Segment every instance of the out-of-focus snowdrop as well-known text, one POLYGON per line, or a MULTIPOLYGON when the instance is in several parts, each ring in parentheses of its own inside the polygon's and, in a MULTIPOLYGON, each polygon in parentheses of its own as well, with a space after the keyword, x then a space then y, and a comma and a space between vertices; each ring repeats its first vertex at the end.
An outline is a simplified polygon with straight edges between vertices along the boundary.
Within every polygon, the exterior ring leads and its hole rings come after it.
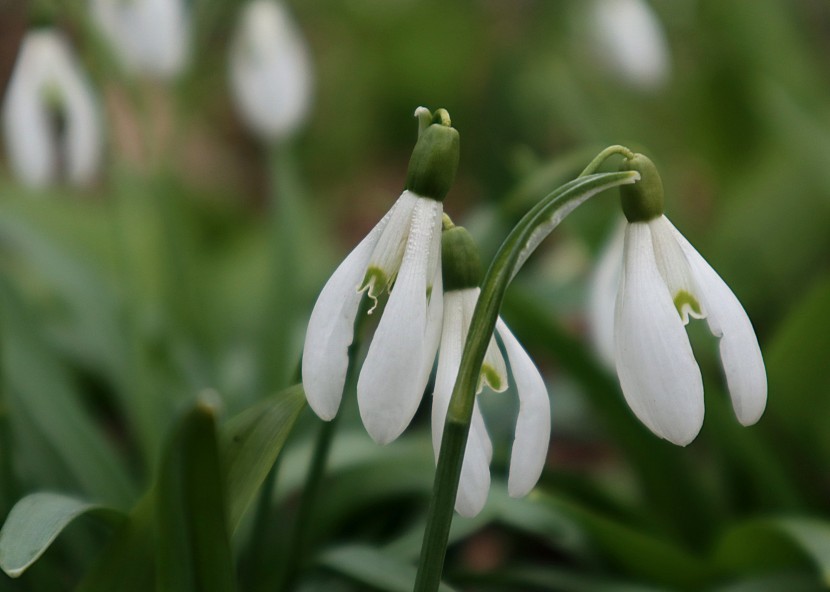
POLYGON ((3 125, 7 151, 11 167, 25 184, 35 187, 44 186, 63 177, 74 185, 88 183, 97 171, 101 154, 101 133, 98 106, 89 82, 61 33, 52 29, 37 29, 26 34, 21 45, 3 104, 3 125))
POLYGON ((131 73, 166 79, 174 77, 180 73, 186 64, 189 50, 189 14, 184 0, 90 0, 90 7, 94 19, 112 46, 126 69, 131 73))
POLYGON ((230 80, 234 99, 241 117, 251 130, 267 140, 272 141, 286 138, 303 123, 309 110, 312 88, 311 62, 306 44, 301 34, 282 3, 271 0, 255 0, 244 6, 230 52, 230 80))
POLYGON ((595 45, 599 52, 599 56, 611 71, 617 74, 623 82, 635 88, 645 91, 656 91, 665 85, 670 75, 670 60, 668 44, 661 24, 646 0, 595 0, 591 8, 591 27, 595 45))

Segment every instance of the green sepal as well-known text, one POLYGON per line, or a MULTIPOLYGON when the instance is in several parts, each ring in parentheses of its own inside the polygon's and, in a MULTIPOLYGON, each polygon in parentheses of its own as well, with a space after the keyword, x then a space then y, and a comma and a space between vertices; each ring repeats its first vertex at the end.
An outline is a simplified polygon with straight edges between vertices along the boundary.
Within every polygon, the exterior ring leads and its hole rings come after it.
POLYGON ((483 273, 481 262, 477 247, 471 235, 464 227, 453 226, 442 231, 442 261, 443 287, 445 292, 479 287, 483 273))
POLYGON ((410 159, 405 188, 422 197, 443 201, 455 178, 459 159, 460 147, 459 134, 451 125, 450 117, 444 109, 438 109, 433 117, 433 123, 421 130, 410 159))
POLYGON ((662 181, 655 165, 648 157, 638 153, 624 160, 620 167, 620 171, 637 171, 640 175, 640 180, 632 185, 624 185, 620 187, 621 200, 623 212, 629 222, 646 222, 657 218, 663 214, 664 208, 663 188, 662 181))

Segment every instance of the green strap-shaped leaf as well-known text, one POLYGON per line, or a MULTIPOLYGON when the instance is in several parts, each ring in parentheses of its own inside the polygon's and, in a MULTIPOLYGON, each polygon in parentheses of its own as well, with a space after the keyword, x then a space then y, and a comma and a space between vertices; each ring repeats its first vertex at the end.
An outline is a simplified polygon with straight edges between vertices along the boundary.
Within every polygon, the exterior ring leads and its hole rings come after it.
POLYGON ((154 497, 157 542, 157 589, 162 592, 228 592, 234 590, 235 577, 226 515, 225 484, 218 449, 214 410, 205 404, 199 403, 180 420, 167 447, 160 469, 154 497))
MULTIPOLYGON (((416 569, 413 565, 403 562, 396 558, 371 547, 354 545, 350 545, 329 550, 322 555, 318 560, 321 565, 346 576, 359 583, 386 592, 411 592, 416 575, 416 569)), ((439 592, 452 592, 453 589, 442 583, 438 588, 439 592)))
POLYGON ((245 511, 269 472, 305 404, 305 396, 301 385, 295 385, 245 410, 229 421, 222 429, 221 448, 227 479, 227 488, 229 508, 229 524, 232 532, 237 527, 245 511))
POLYGON ((76 518, 87 513, 100 513, 116 521, 124 515, 115 510, 59 494, 43 492, 32 494, 22 499, 14 506, 0 532, 0 568, 11 577, 18 577, 45 552, 58 535, 76 518))
POLYGON ((776 518, 772 519, 755 520, 741 524, 728 531, 721 540, 714 556, 718 564, 729 570, 744 573, 766 572, 776 570, 803 568, 813 566, 826 586, 830 586, 830 524, 815 519, 801 518, 776 518))

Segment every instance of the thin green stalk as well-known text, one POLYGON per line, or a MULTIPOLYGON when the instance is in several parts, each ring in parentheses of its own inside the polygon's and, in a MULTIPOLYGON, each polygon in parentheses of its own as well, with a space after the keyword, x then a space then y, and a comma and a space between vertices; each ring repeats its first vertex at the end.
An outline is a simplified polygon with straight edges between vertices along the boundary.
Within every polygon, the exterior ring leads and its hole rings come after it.
POLYGON ((303 198, 298 179, 297 168, 292 147, 284 143, 274 143, 268 151, 269 191, 269 229, 271 249, 271 274, 267 288, 265 334, 261 363, 264 387, 268 390, 287 386, 295 354, 292 350, 292 337, 296 324, 296 316, 299 309, 298 288, 302 284, 301 269, 297 259, 301 251, 301 229, 304 223, 303 198))
POLYGON ((439 587, 463 459, 475 398, 475 392, 484 356, 497 321, 500 308, 509 283, 533 251, 567 214, 590 197, 608 188, 637 181, 637 173, 622 172, 584 176, 565 184, 547 196, 531 209, 510 233, 497 253, 484 278, 481 293, 474 311, 457 378, 450 401, 427 520, 415 588, 415 592, 435 592, 439 587))
POLYGON ((250 537, 248 541, 247 555, 249 568, 239 573, 243 573, 248 583, 248 588, 253 589, 253 585, 259 580, 264 559, 268 554, 264 553, 266 547, 265 539, 270 521, 271 506, 281 463, 282 455, 280 454, 271 468, 266 478, 258 497, 254 520, 250 537))

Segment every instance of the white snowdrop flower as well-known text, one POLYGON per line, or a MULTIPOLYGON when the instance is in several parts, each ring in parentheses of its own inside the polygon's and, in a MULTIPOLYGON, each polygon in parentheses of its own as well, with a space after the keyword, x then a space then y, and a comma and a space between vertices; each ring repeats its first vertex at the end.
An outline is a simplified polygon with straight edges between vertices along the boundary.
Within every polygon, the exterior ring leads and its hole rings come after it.
POLYGON ((734 410, 741 424, 750 425, 758 421, 766 406, 767 384, 764 364, 758 342, 749 318, 733 293, 718 275, 663 214, 662 183, 653 163, 643 155, 636 155, 623 165, 641 173, 641 182, 621 188, 623 210, 628 220, 623 251, 623 266, 616 304, 614 333, 616 367, 626 401, 638 417, 657 435, 679 445, 686 445, 696 437, 703 423, 704 407, 702 378, 684 328, 690 317, 706 320, 710 330, 719 340, 720 356, 734 410))
POLYGON ((669 77, 670 69, 669 49, 662 26, 646 0, 595 0, 592 10, 593 31, 597 48, 601 53, 601 57, 616 74, 625 82, 636 88, 648 91, 656 90, 664 86, 669 77))
POLYGON ((26 34, 21 45, 3 104, 3 124, 8 155, 11 167, 25 184, 35 187, 44 186, 62 177, 74 184, 88 183, 96 173, 101 158, 101 129, 97 103, 90 85, 62 34, 52 29, 37 29, 26 34))
MULTIPOLYGON (((551 426, 549 401, 544 380, 530 358, 500 317, 484 358, 478 388, 480 394, 485 384, 495 392, 504 392, 508 386, 507 366, 496 341, 497 334, 506 353, 519 398, 519 410, 511 456, 508 483, 509 494, 514 497, 524 496, 534 487, 542 472, 547 455, 551 426)), ((444 317, 433 398, 432 419, 433 444, 437 463, 448 408, 461 363, 462 354, 474 311, 480 293, 481 267, 474 241, 465 229, 449 223, 443 233, 444 317)), ((464 456, 455 507, 460 515, 470 517, 477 515, 485 505, 490 485, 489 466, 492 454, 492 445, 476 399, 464 456)))
POLYGON ((339 408, 349 363, 348 349, 353 340, 355 321, 364 292, 375 302, 388 289, 390 295, 360 372, 357 391, 360 414, 367 431, 375 441, 384 445, 398 437, 409 423, 421 400, 433 363, 441 328, 443 294, 440 261, 442 202, 454 178, 458 160, 459 137, 444 110, 437 111, 434 120, 427 109, 419 108, 415 115, 433 122, 421 132, 411 158, 405 190, 387 214, 341 264, 325 285, 313 309, 307 330, 302 363, 302 379, 309 405, 323 420, 331 420, 339 408))
POLYGON ((230 79, 234 100, 244 122, 253 131, 269 140, 281 139, 295 131, 305 120, 311 103, 312 80, 311 62, 305 41, 282 3, 271 0, 252 0, 243 10, 230 52, 230 79))
POLYGON ((189 51, 190 19, 185 0, 90 0, 90 7, 93 18, 113 48, 126 69, 132 73, 167 79, 177 76, 185 66, 189 51))

